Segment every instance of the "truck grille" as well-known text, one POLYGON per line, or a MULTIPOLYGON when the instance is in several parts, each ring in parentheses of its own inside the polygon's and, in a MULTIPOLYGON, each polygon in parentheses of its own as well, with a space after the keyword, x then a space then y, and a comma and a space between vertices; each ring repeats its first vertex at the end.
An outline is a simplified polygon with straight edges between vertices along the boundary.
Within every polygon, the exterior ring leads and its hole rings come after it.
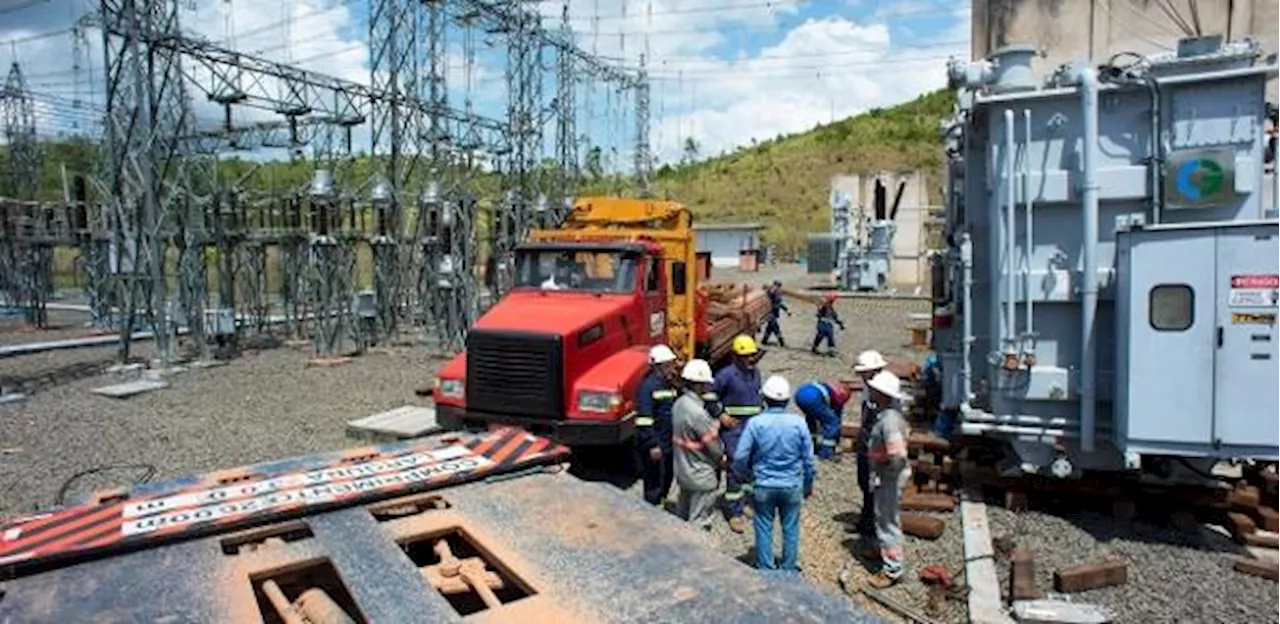
POLYGON ((477 329, 469 332, 467 339, 467 377, 466 398, 468 410, 472 410, 520 416, 556 419, 562 417, 564 392, 561 339, 559 335, 477 329))

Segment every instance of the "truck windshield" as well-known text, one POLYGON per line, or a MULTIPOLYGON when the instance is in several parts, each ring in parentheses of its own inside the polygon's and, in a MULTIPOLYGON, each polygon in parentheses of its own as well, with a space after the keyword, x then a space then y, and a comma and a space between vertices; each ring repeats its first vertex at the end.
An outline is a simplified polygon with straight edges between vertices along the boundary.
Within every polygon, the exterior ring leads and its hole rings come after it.
POLYGON ((569 290, 616 293, 633 291, 636 269, 635 257, 617 251, 597 250, 523 250, 517 252, 515 286, 550 290, 569 290))

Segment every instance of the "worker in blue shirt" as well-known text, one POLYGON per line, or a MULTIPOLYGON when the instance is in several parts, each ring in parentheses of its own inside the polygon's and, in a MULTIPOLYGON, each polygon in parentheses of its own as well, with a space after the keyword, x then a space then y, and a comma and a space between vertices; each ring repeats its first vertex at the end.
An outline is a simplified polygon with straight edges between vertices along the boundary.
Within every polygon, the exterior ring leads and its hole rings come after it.
POLYGON ((802 500, 811 496, 815 474, 813 442, 802 416, 784 411, 792 393, 786 378, 775 375, 763 383, 762 394, 766 409, 746 423, 732 461, 732 470, 740 479, 753 481, 752 496, 755 513, 753 521, 757 568, 764 570, 780 569, 789 572, 798 572, 799 522, 802 500), (783 536, 782 559, 780 566, 775 561, 772 536, 775 515, 780 518, 783 536))
POLYGON ((761 343, 768 346, 771 335, 777 337, 779 346, 785 347, 785 341, 782 335, 779 322, 782 312, 786 312, 789 317, 791 313, 783 300, 782 283, 776 279, 766 290, 770 305, 770 310, 761 343))
POLYGON ((823 304, 818 308, 816 334, 811 349, 812 353, 817 354, 820 344, 825 340, 830 348, 829 354, 834 355, 836 350, 834 328, 837 324, 844 331, 845 326, 836 313, 834 306, 838 296, 828 293, 823 304))
POLYGON ((673 350, 665 344, 657 344, 650 349, 649 358, 651 369, 639 386, 634 402, 635 408, 636 448, 644 486, 644 500, 653 505, 661 505, 670 490, 673 478, 672 408, 677 397, 676 378, 677 357, 673 350))
POLYGON ((844 407, 852 395, 852 390, 846 383, 834 380, 806 382, 797 388, 794 396, 796 405, 804 415, 809 424, 817 445, 817 454, 820 459, 830 461, 839 461, 835 453, 838 442, 844 407))
MULTIPOLYGON (((733 363, 723 368, 716 374, 713 388, 720 406, 721 439, 726 456, 732 457, 736 449, 746 421, 762 411, 761 376, 756 364, 760 353, 754 339, 746 335, 739 335, 732 341, 733 363)), ((728 508, 728 520, 731 530, 737 533, 744 533, 746 525, 743 517, 747 484, 730 470, 726 476, 725 502, 728 508)))

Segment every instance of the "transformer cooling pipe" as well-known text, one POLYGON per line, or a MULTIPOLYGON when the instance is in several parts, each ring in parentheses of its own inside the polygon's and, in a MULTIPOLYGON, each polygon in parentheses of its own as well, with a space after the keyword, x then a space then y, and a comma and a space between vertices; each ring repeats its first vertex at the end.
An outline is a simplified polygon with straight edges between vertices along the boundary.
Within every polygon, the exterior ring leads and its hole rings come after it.
POLYGON ((1033 234, 1033 203, 1031 187, 1031 145, 1032 117, 1030 109, 1023 109, 1024 137, 1022 189, 1024 195, 1025 217, 1025 248, 1026 264, 1024 285, 1025 291, 1025 312, 1026 316, 1025 331, 1028 336, 1034 333, 1032 284, 1033 234))
POLYGON ((1151 187, 1151 212, 1153 224, 1160 224, 1163 218, 1164 190, 1164 149, 1161 135, 1162 127, 1162 98, 1159 83, 1154 76, 1146 75, 1143 81, 1148 91, 1151 108, 1151 119, 1150 128, 1151 138, 1149 172, 1149 183, 1151 187))
POLYGON ((1272 168, 1273 200, 1273 205, 1272 214, 1267 215, 1264 210, 1263 218, 1269 218, 1273 219, 1280 218, 1280 150, 1279 148, 1273 157, 1272 168))
POLYGON ((1015 116, 1013 110, 1007 108, 1004 112, 1004 142, 1005 215, 1006 225, 1004 229, 1005 243, 1005 272, 1006 300, 1005 304, 1007 324, 1002 333, 1005 337, 1007 349, 1017 337, 1014 265, 1016 214, 1015 146, 1015 116))
POLYGON ((962 269, 962 329, 963 333, 962 346, 962 366, 963 388, 962 403, 968 403, 972 396, 972 376, 971 354, 973 339, 973 322, 974 310, 972 304, 973 274, 973 249, 971 240, 968 232, 962 232, 960 236, 960 250, 962 269))
POLYGON ((1098 282, 1096 260, 1099 220, 1099 184, 1097 179, 1098 151, 1098 85, 1095 69, 1083 64, 1078 70, 1083 130, 1082 159, 1082 192, 1081 209, 1082 213, 1081 348, 1080 377, 1081 383, 1081 410, 1080 435, 1082 452, 1088 453, 1095 452, 1095 429, 1097 386, 1095 321, 1098 297, 1098 282))

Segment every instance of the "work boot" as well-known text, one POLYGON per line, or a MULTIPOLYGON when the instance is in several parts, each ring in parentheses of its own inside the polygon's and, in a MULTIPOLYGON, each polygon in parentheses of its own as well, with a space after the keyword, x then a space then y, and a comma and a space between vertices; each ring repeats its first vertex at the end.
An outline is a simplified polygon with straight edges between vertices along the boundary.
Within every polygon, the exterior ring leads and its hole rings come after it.
POLYGON ((874 561, 878 562, 880 559, 880 553, 875 541, 864 537, 857 540, 854 551, 855 557, 861 560, 874 561))
POLYGON ((728 523, 731 530, 736 533, 741 534, 745 532, 746 526, 745 518, 742 516, 735 516, 729 519, 728 523))
POLYGON ((899 582, 900 578, 891 577, 882 571, 872 576, 867 583, 872 587, 880 590, 887 589, 895 585, 899 582))

